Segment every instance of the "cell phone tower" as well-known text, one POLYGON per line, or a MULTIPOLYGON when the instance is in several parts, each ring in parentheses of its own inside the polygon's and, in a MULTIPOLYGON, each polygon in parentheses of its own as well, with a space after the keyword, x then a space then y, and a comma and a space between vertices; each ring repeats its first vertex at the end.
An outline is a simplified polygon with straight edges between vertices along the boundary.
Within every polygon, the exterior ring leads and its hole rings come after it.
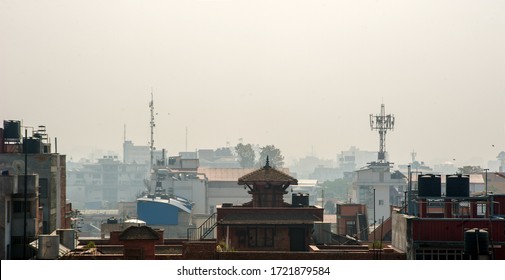
POLYGON ((378 155, 378 162, 385 163, 386 143, 386 134, 387 130, 393 130, 394 126, 394 119, 395 121, 394 115, 389 114, 385 116, 385 105, 381 103, 381 111, 380 115, 376 115, 370 114, 370 126, 372 130, 378 130, 380 138, 380 145, 378 155))
POLYGON ((150 130, 151 134, 150 143, 150 169, 153 170, 153 166, 154 152, 155 149, 154 144, 154 129, 155 125, 154 118, 154 107, 153 92, 151 88, 151 101, 149 102, 150 112, 151 113, 150 120, 150 130))

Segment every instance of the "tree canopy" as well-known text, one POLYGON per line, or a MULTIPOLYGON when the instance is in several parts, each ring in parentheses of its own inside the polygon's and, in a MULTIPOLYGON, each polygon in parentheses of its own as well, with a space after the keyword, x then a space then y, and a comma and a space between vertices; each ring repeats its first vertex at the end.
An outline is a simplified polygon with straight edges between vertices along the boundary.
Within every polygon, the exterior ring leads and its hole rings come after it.
POLYGON ((465 166, 458 168, 458 173, 463 174, 474 174, 483 172, 483 169, 479 166, 465 166))
POLYGON ((282 156, 280 149, 277 148, 273 145, 267 145, 261 148, 259 163, 260 167, 265 165, 267 156, 269 157, 269 162, 271 167, 281 168, 284 164, 284 156, 282 156))
POLYGON ((238 160, 241 167, 246 168, 250 168, 254 166, 255 160, 255 153, 253 149, 251 144, 247 144, 245 145, 241 143, 239 143, 235 148, 235 150, 238 156, 238 160))

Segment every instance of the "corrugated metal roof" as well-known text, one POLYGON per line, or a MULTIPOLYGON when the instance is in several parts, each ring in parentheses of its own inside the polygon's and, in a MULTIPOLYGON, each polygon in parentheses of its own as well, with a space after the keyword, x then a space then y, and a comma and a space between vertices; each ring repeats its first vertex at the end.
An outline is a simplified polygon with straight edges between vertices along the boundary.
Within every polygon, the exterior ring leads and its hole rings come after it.
POLYGON ((116 216, 119 214, 119 210, 79 210, 81 214, 86 216, 89 215, 103 215, 112 216, 116 216))
MULTIPOLYGON (((239 178, 249 173, 254 172, 258 168, 217 168, 203 167, 199 167, 197 172, 205 174, 209 181, 226 181, 237 182, 239 178)), ((289 174, 289 168, 280 168, 276 170, 289 174)))
POLYGON ((505 227, 505 220, 487 219, 415 219, 412 221, 413 225, 412 239, 416 241, 464 241, 464 234, 465 230, 475 228, 487 229, 492 235, 494 242, 505 242, 505 237, 504 233, 505 227))
POLYGON ((253 168, 216 168, 198 167, 198 173, 204 173, 209 181, 228 181, 237 182, 239 178, 257 169, 253 168))
POLYGON ((298 186, 313 186, 317 185, 318 180, 316 179, 299 179, 298 182, 298 186))

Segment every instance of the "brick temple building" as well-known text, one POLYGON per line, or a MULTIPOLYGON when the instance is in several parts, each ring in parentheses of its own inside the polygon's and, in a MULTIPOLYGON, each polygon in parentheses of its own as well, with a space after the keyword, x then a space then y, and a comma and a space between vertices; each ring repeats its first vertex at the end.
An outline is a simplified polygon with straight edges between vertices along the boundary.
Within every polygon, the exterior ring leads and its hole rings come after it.
POLYGON ((271 167, 267 158, 266 165, 262 168, 245 175, 238 179, 238 185, 242 185, 252 196, 252 200, 241 205, 233 205, 225 203, 217 208, 217 241, 229 249, 237 251, 308 251, 312 240, 312 233, 315 221, 323 221, 323 208, 308 205, 308 196, 300 194, 293 194, 293 204, 286 203, 283 198, 288 187, 298 183, 296 179, 282 172, 271 167))

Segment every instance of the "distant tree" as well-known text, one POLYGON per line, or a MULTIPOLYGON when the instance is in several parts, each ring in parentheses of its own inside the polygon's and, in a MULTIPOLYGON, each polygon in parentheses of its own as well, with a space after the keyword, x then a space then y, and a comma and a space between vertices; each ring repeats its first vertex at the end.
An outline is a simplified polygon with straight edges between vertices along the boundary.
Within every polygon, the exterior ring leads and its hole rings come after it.
POLYGON ((342 179, 338 179, 331 181, 326 181, 321 184, 325 192, 325 197, 328 198, 335 198, 342 201, 347 201, 352 187, 352 182, 348 179, 344 179, 340 178, 342 179))
POLYGON ((336 214, 336 209, 335 204, 331 201, 327 201, 324 206, 325 213, 330 214, 336 214))
POLYGON ((254 166, 255 160, 255 153, 253 149, 251 144, 247 144, 245 145, 241 143, 239 143, 235 148, 236 153, 237 153, 240 166, 244 168, 250 168, 254 166))
POLYGON ((273 145, 269 145, 262 147, 260 153, 259 165, 261 166, 265 166, 267 155, 269 158, 269 162, 270 166, 278 168, 282 167, 284 164, 284 156, 282 156, 280 149, 277 148, 273 145))
POLYGON ((215 155, 218 157, 223 157, 232 156, 232 152, 230 148, 226 147, 222 147, 215 150, 215 155))
POLYGON ((464 166, 459 168, 458 169, 458 173, 463 174, 472 174, 479 173, 483 172, 483 169, 479 166, 464 166))

